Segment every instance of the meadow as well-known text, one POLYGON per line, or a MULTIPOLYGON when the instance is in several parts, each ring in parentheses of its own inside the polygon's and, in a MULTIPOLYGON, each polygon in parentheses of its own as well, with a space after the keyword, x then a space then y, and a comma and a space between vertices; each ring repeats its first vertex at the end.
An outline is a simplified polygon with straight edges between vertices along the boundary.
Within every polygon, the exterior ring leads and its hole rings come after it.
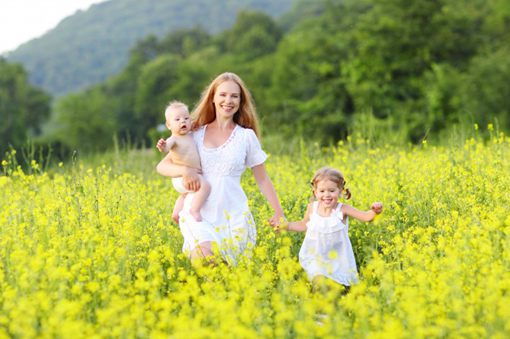
POLYGON ((415 146, 367 145, 362 139, 338 144, 334 147, 302 146, 287 155, 271 154, 266 164, 289 220, 300 219, 311 197, 309 182, 315 170, 326 165, 341 169, 353 196, 349 203, 361 209, 368 209, 372 201, 382 201, 386 209, 373 223, 351 222, 350 233, 360 273, 360 282, 345 295, 335 288, 325 291, 313 291, 296 258, 304 234, 273 231, 267 221, 272 213, 248 171, 242 180, 258 227, 258 240, 252 258, 241 260, 237 266, 192 267, 181 251, 182 241, 177 225, 171 221, 172 205, 177 196, 169 180, 156 174, 154 167, 161 156, 153 151, 122 151, 86 159, 77 159, 47 168, 34 160, 29 168, 21 169, 9 155, 2 160, 0 211, 0 337, 123 338, 220 338, 291 337, 450 338, 509 338, 510 332, 510 138, 492 130, 490 139, 470 138, 456 145, 436 146, 423 143, 415 146))

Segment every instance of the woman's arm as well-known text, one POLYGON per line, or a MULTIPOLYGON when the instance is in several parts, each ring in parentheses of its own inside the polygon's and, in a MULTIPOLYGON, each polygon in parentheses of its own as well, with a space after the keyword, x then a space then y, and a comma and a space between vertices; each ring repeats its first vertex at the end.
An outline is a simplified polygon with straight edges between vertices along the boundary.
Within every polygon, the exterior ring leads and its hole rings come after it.
POLYGON ((172 162, 170 154, 167 154, 158 164, 156 167, 158 173, 164 176, 173 177, 183 177, 183 184, 185 188, 194 192, 200 190, 200 179, 199 174, 197 170, 186 166, 178 165, 172 162))
POLYGON ((382 212, 382 203, 377 202, 379 203, 376 203, 372 204, 371 209, 367 211, 361 211, 349 205, 344 205, 343 204, 341 209, 343 214, 356 219, 363 222, 369 222, 373 220, 377 214, 378 214, 382 212))
POLYGON ((274 211, 274 215, 270 220, 270 224, 274 226, 279 224, 281 218, 284 218, 284 214, 272 182, 269 177, 265 168, 264 163, 256 166, 252 167, 252 171, 257 182, 260 190, 266 198, 269 203, 274 211))
POLYGON ((312 204, 308 204, 307 209, 304 216, 302 220, 293 222, 288 222, 285 228, 289 231, 302 232, 306 231, 307 229, 307 224, 310 218, 310 216, 312 209, 312 204))

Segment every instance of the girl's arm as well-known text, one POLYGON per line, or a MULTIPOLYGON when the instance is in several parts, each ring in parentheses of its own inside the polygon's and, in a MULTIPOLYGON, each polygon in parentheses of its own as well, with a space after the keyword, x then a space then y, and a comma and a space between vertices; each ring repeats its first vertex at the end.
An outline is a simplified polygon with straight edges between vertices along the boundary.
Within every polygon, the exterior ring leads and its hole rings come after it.
POLYGON ((265 168, 264 163, 256 166, 252 167, 252 171, 256 181, 257 181, 260 190, 266 198, 269 203, 274 211, 274 216, 269 220, 270 224, 274 226, 280 224, 280 219, 284 218, 284 214, 275 190, 273 185, 269 177, 265 168))
POLYGON ((308 204, 307 209, 304 216, 302 220, 293 222, 288 222, 285 228, 289 231, 302 232, 306 231, 307 229, 307 224, 310 218, 310 216, 312 209, 312 204, 308 204))
POLYGON ((343 204, 341 208, 343 214, 356 219, 360 221, 367 222, 369 222, 373 220, 376 215, 382 212, 382 203, 378 202, 372 204, 371 209, 367 211, 361 211, 349 205, 347 205, 343 204))
POLYGON ((193 191, 198 191, 200 188, 200 181, 199 172, 195 169, 185 166, 174 164, 169 153, 157 164, 156 168, 157 172, 163 176, 174 177, 183 177, 183 184, 186 189, 193 191))

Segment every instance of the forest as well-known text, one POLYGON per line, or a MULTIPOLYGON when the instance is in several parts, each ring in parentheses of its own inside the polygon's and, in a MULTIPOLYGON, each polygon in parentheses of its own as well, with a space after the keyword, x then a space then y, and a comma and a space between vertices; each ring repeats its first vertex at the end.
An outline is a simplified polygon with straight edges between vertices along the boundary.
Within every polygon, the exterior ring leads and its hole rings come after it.
POLYGON ((510 2, 502 0, 487 1, 469 0, 414 1, 392 0, 324 0, 313 3, 302 1, 288 14, 276 19, 265 13, 251 10, 241 11, 232 27, 214 35, 199 27, 172 31, 161 37, 151 35, 139 40, 129 53, 127 66, 104 82, 57 98, 30 84, 27 73, 20 65, 0 59, 0 113, 3 122, 0 131, 0 145, 2 153, 9 147, 21 147, 29 140, 37 145, 49 147, 64 157, 74 151, 93 152, 109 150, 116 143, 138 147, 152 146, 161 133, 157 126, 163 123, 163 109, 170 100, 178 99, 193 107, 204 88, 215 75, 225 71, 235 72, 244 79, 255 99, 264 137, 273 142, 289 143, 302 139, 328 145, 358 133, 375 142, 382 140, 393 143, 416 143, 426 140, 442 142, 454 128, 460 132, 475 125, 485 128, 489 123, 506 132, 510 127, 510 2))

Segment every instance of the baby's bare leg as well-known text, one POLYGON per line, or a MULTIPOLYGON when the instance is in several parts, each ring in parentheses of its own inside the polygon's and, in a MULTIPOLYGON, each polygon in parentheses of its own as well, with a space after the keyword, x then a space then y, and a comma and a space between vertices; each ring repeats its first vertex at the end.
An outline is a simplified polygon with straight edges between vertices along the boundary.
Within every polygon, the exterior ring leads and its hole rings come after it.
POLYGON ((179 221, 179 214, 182 209, 183 209, 185 196, 186 196, 186 193, 182 193, 184 194, 180 194, 177 200, 176 200, 172 214, 172 218, 178 225, 179 221))
POLYGON ((193 197, 192 202, 190 208, 190 213, 196 221, 202 221, 202 217, 200 213, 201 208, 205 202, 210 192, 211 187, 207 181, 200 175, 200 188, 193 197))

